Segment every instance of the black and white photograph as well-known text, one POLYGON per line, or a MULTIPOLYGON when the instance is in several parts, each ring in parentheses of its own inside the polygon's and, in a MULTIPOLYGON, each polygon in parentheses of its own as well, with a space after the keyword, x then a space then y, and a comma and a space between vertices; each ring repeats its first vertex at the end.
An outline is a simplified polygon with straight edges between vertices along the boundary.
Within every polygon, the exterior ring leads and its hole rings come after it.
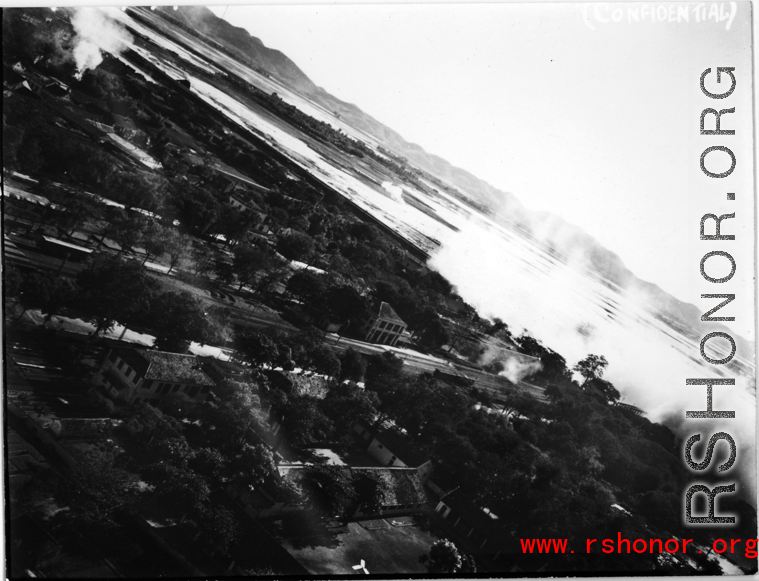
POLYGON ((2 9, 2 196, 4 576, 9 579, 40 578, 473 578, 755 575, 757 571, 756 291, 754 9, 750 1, 696 2, 331 3, 134 6, 23 6, 2 9))

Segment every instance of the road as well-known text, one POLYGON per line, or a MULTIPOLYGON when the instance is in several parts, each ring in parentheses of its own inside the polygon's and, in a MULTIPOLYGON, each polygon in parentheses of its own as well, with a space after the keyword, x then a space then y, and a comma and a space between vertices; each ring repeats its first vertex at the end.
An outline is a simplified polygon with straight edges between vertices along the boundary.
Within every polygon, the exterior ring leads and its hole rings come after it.
MULTIPOLYGON (((497 397, 505 392, 514 389, 514 384, 504 377, 454 364, 441 358, 415 352, 410 350, 369 343, 341 336, 329 332, 325 336, 325 343, 332 347, 344 351, 350 347, 359 352, 367 355, 382 353, 388 351, 393 353, 404 361, 404 369, 414 374, 432 373, 436 370, 451 374, 462 375, 475 380, 473 387, 484 390, 497 397)), ((546 399, 543 388, 521 381, 516 384, 518 388, 542 401, 546 399)))
MULTIPOLYGON (((440 358, 406 349, 368 343, 327 332, 325 342, 332 347, 342 351, 350 347, 361 353, 369 355, 389 351, 403 359, 406 370, 414 374, 433 373, 437 370, 450 374, 462 375, 475 380, 474 386, 487 391, 497 397, 505 391, 512 390, 515 386, 505 378, 453 363, 440 358)), ((186 284, 171 275, 149 271, 150 275, 161 280, 166 284, 192 292, 206 303, 225 307, 233 311, 239 318, 259 327, 266 328, 274 327, 286 331, 296 331, 296 327, 279 317, 279 314, 266 308, 256 307, 237 296, 235 301, 213 297, 208 291, 186 284)), ((22 234, 10 234, 10 239, 16 246, 37 268, 52 271, 61 270, 60 275, 75 276, 77 272, 86 267, 86 263, 69 261, 40 252, 35 246, 33 239, 22 234)), ((520 381, 518 387, 540 399, 545 399, 544 389, 520 381)), ((16 216, 15 227, 19 230, 26 227, 32 223, 28 216, 16 216)))

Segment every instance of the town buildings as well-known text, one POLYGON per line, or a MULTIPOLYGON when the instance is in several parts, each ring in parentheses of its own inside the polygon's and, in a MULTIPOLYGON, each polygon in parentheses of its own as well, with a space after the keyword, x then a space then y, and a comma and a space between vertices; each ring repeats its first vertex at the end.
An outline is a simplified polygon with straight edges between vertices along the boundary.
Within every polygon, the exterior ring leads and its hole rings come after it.
POLYGON ((367 341, 386 345, 395 346, 408 326, 397 314, 387 302, 382 302, 366 312, 360 323, 360 333, 367 341))
POLYGON ((413 468, 417 471, 422 483, 427 481, 432 470, 432 461, 417 447, 412 444, 405 435, 395 428, 391 427, 387 428, 377 427, 359 419, 353 426, 353 430, 366 446, 366 450, 376 461, 385 466, 396 467, 406 467, 413 468))
POLYGON ((94 384, 104 390, 110 398, 123 401, 129 404, 141 402, 157 405, 170 394, 182 393, 193 399, 204 401, 215 384, 202 369, 200 362, 196 356, 172 353, 155 350, 114 348, 109 351, 107 356, 93 378, 94 384))
MULTIPOLYGON (((364 477, 379 480, 383 489, 377 510, 371 511, 357 502, 350 509, 354 517, 381 517, 417 513, 423 510, 427 503, 427 497, 418 473, 413 469, 402 467, 366 467, 332 466, 336 470, 343 471, 352 479, 364 477)), ((274 498, 265 493, 265 486, 255 491, 232 487, 230 492, 245 508, 250 515, 258 518, 302 510, 302 507, 292 505, 283 499, 274 498)), ((281 464, 277 467, 278 477, 299 487, 303 476, 310 465, 306 464, 286 465, 281 464)))

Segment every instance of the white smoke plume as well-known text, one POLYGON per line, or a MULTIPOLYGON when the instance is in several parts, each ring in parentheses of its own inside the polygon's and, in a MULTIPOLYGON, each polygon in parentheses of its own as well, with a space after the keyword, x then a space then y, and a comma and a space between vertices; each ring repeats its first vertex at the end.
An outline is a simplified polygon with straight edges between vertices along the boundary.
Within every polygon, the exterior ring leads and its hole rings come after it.
POLYGON ((117 56, 133 41, 132 36, 119 24, 112 19, 100 8, 76 8, 72 20, 75 33, 73 55, 80 75, 88 69, 95 69, 103 60, 101 51, 105 51, 117 56))
MULTIPOLYGON (((714 387, 714 410, 736 410, 735 420, 710 420, 707 427, 684 421, 685 410, 705 410, 706 390, 684 385, 687 377, 717 377, 699 358, 697 340, 685 338, 653 316, 645 298, 624 290, 620 293, 583 272, 590 261, 577 246, 557 246, 571 255, 568 261, 553 257, 532 241, 486 221, 473 220, 459 224, 461 232, 451 233, 431 260, 431 265, 455 285, 460 295, 483 316, 500 318, 513 329, 525 328, 533 336, 565 357, 569 368, 589 354, 604 355, 610 363, 605 378, 611 381, 621 393, 625 402, 640 406, 652 421, 665 423, 685 440, 702 426, 702 441, 718 430, 727 431, 736 439, 741 459, 730 472, 737 471, 741 497, 755 503, 756 413, 755 387, 751 377, 737 374, 735 387, 714 387)), ((550 233, 541 232, 535 237, 542 241, 551 239, 550 233)))
POLYGON ((478 359, 478 364, 497 372, 500 376, 505 377, 510 381, 515 384, 536 373, 542 369, 542 364, 537 360, 530 360, 512 351, 507 350, 494 345, 488 345, 483 353, 478 359))
POLYGON ((521 381, 542 369, 542 364, 538 361, 523 362, 514 357, 503 360, 504 370, 499 373, 499 375, 505 377, 515 384, 521 381))
POLYGON ((382 182, 382 188, 390 194, 390 195, 395 201, 403 203, 403 199, 402 195, 403 191, 401 187, 393 184, 388 181, 382 182))

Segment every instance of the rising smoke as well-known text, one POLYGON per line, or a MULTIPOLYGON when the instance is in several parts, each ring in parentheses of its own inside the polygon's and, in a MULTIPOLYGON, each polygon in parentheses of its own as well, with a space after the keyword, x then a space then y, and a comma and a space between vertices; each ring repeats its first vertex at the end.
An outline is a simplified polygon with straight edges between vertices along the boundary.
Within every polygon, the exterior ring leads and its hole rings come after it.
POLYGON ((73 56, 80 76, 88 69, 95 69, 103 60, 101 51, 105 51, 117 56, 133 42, 133 38, 124 28, 109 17, 103 10, 96 8, 76 8, 71 21, 76 33, 74 40, 73 56))
POLYGON ((497 372, 500 376, 505 377, 510 381, 515 384, 536 373, 542 369, 542 364, 538 361, 527 360, 516 353, 507 350, 494 345, 488 345, 478 359, 477 363, 484 368, 490 368, 497 372))
POLYGON ((390 195, 395 201, 403 203, 403 199, 402 195, 403 191, 401 187, 393 184, 388 181, 382 182, 382 188, 390 194, 390 195))
MULTIPOLYGON (((570 248, 569 259, 557 259, 535 242, 494 224, 474 221, 459 224, 461 232, 451 233, 430 263, 456 286, 460 295, 484 316, 501 318, 513 329, 528 329, 529 333, 565 357, 569 367, 590 353, 604 355, 610 363, 606 375, 622 394, 624 401, 641 407, 652 421, 663 422, 684 439, 699 432, 697 423, 684 422, 684 410, 705 410, 706 392, 685 385, 685 378, 716 376, 714 371, 698 359, 698 343, 674 332, 654 316, 650 297, 624 291, 620 294, 584 271, 598 259, 581 247, 570 248)), ((736 420, 712 420, 700 430, 704 441, 720 429, 731 433, 738 444, 740 458, 730 471, 739 473, 739 493, 753 504, 755 500, 755 392, 752 378, 738 375, 735 388, 714 387, 714 409, 736 410, 736 420)), ((536 237, 542 242, 561 241, 570 238, 566 233, 543 230, 536 237)), ((549 246, 565 249, 560 242, 555 242, 549 246)))

